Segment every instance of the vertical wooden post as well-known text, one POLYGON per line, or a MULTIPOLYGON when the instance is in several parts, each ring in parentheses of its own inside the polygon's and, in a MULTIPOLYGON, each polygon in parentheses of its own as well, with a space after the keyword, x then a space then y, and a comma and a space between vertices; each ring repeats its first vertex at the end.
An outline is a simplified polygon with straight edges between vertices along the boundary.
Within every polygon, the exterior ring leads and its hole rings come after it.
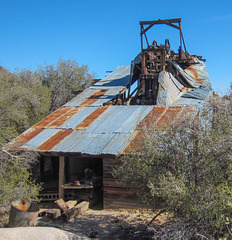
POLYGON ((65 157, 63 156, 59 156, 59 198, 64 198, 64 189, 62 189, 62 185, 64 184, 65 180, 65 157))

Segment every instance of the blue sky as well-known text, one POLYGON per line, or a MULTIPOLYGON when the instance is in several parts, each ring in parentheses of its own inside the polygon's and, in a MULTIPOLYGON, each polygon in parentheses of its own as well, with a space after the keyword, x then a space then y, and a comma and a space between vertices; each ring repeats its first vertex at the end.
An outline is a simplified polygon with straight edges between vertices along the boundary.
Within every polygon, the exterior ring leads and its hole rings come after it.
MULTIPOLYGON (((66 59, 76 59, 79 64, 88 64, 90 71, 96 73, 98 78, 103 78, 107 70, 113 70, 120 65, 129 65, 131 61, 140 51, 139 21, 173 18, 182 18, 182 27, 187 49, 190 54, 200 55, 207 59, 206 63, 213 87, 216 91, 228 89, 232 80, 232 0, 193 0, 160 1, 152 0, 141 1, 135 0, 87 0, 16 0, 0 0, 1 5, 0 14, 1 29, 0 48, 0 65, 12 71, 16 68, 36 69, 38 65, 57 63, 59 58, 66 59)), ((154 28, 150 31, 151 39, 157 39, 159 44, 163 44, 166 37, 170 39, 171 48, 176 51, 175 43, 178 39, 178 31, 162 25, 160 28, 154 28)))

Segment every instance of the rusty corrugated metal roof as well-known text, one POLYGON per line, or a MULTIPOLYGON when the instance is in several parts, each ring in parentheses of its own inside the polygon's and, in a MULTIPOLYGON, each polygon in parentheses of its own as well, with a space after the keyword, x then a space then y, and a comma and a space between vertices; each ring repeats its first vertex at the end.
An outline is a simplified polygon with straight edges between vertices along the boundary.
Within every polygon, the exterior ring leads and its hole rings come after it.
POLYGON ((10 147, 14 149, 23 149, 22 146, 24 144, 29 141, 35 137, 45 129, 41 128, 38 128, 34 126, 35 127, 33 127, 29 129, 25 132, 23 133, 19 136, 13 141, 9 144, 10 147))
POLYGON ((88 116, 79 124, 74 128, 75 130, 87 128, 89 126, 102 114, 107 110, 107 107, 100 107, 98 108, 88 116))
POLYGON ((95 92, 84 101, 83 102, 78 105, 80 106, 90 106, 102 97, 108 90, 109 89, 101 89, 99 90, 98 90, 95 92))
MULTIPOLYGON (((145 105, 103 105, 117 96, 128 84, 130 77, 130 66, 120 66, 112 73, 76 97, 32 127, 9 144, 10 149, 32 150, 40 152, 50 152, 59 154, 64 153, 73 153, 94 155, 109 154, 115 155, 126 152, 136 139, 140 137, 142 127, 165 127, 187 113, 196 111, 196 107, 201 101, 201 99, 185 95, 192 94, 195 96, 200 93, 195 91, 204 91, 205 95, 208 90, 204 89, 205 83, 201 85, 202 89, 196 88, 189 93, 181 84, 171 77, 165 74, 161 80, 163 89, 166 89, 166 93, 160 97, 165 99, 169 96, 173 103, 167 105, 167 100, 163 106, 145 105), (171 81, 173 88, 167 85, 167 77, 171 81)), ((203 69, 199 75, 207 74, 203 69)), ((184 72, 193 71, 189 69, 184 72)))
POLYGON ((17 138, 15 143, 17 147, 17 141, 20 140, 20 149, 26 150, 32 150, 42 152, 60 152, 87 154, 99 155, 104 154, 119 154, 133 142, 132 140, 138 138, 140 133, 139 132, 145 124, 148 128, 152 124, 158 127, 162 127, 175 121, 185 108, 183 107, 132 106, 108 106, 106 107, 99 107, 83 121, 73 129, 53 128, 51 124, 45 128, 33 127, 32 126, 31 131, 21 137, 17 138), (29 133, 33 133, 35 133, 33 138, 29 133), (123 119, 118 118, 122 113, 123 119))
POLYGON ((36 149, 37 151, 41 151, 45 152, 50 151, 63 140, 69 135, 73 132, 73 129, 62 129, 60 130, 56 133, 53 135, 38 147, 36 149))

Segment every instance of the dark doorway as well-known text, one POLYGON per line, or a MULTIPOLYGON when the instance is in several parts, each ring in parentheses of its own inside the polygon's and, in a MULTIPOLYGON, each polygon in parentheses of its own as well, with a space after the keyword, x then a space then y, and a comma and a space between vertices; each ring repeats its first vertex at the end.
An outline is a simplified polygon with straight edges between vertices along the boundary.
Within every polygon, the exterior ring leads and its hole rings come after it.
MULTIPOLYGON (((98 205, 102 205, 103 197, 103 162, 102 158, 79 157, 77 156, 70 156, 65 158, 65 184, 63 185, 65 200, 73 199, 83 201, 89 201, 90 207, 96 205, 98 202, 98 205)), ((59 184, 59 156, 42 156, 40 160, 40 178, 43 185, 43 190, 40 195, 45 200, 54 200, 58 198, 59 184)))
POLYGON ((103 163, 102 158, 79 157, 75 156, 71 156, 67 158, 66 165, 66 173, 66 177, 69 181, 65 185, 65 194, 74 196, 72 197, 80 200, 89 201, 90 207, 98 204, 102 204, 103 198, 103 163))
POLYGON ((58 191, 59 173, 59 157, 57 156, 48 157, 46 156, 42 156, 40 162, 40 169, 41 181, 43 184, 43 186, 44 190, 49 191, 58 191))

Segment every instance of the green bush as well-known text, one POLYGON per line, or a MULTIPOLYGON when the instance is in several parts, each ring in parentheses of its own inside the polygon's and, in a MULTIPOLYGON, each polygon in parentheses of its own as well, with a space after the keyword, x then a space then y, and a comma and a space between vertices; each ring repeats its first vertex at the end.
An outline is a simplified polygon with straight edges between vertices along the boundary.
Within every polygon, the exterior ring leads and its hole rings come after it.
POLYGON ((141 130, 144 136, 132 147, 131 152, 120 158, 122 165, 114 170, 114 176, 120 180, 124 185, 132 188, 144 203, 155 208, 160 207, 172 212, 181 219, 199 227, 203 233, 212 238, 231 234, 230 230, 232 223, 232 94, 225 97, 214 96, 207 102, 197 114, 190 114, 180 119, 164 129, 158 129, 151 126, 147 129, 147 125, 141 130), (141 146, 141 150, 137 151, 137 146, 141 146))
POLYGON ((28 153, 21 155, 13 155, 2 149, 1 148, 0 157, 0 206, 10 206, 11 201, 20 199, 33 200, 38 200, 39 191, 41 190, 41 186, 31 179, 31 174, 29 170, 30 166, 36 162, 37 155, 32 153, 28 153))

